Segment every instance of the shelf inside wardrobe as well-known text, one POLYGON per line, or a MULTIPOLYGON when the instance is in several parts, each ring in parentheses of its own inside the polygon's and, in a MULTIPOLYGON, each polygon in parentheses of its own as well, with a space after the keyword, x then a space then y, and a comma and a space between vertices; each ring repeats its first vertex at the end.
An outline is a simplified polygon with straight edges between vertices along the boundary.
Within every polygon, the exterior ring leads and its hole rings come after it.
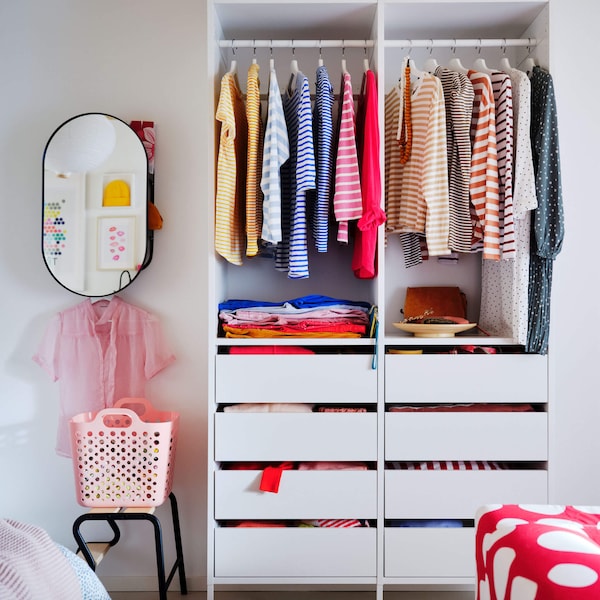
POLYGON ((471 38, 520 38, 528 28, 548 5, 548 0, 531 0, 507 2, 499 2, 495 0, 468 0, 460 2, 445 0, 388 0, 385 4, 385 39, 392 39, 471 38), (430 15, 435 15, 435 18, 423 18, 424 10, 430 15))
POLYGON ((376 16, 376 2, 371 1, 329 2, 314 2, 308 7, 306 2, 271 0, 251 3, 227 0, 217 0, 214 6, 222 28, 222 37, 226 39, 330 39, 334 38, 345 39, 370 39, 372 26, 376 16), (248 5, 246 10, 239 8, 244 4, 248 5))

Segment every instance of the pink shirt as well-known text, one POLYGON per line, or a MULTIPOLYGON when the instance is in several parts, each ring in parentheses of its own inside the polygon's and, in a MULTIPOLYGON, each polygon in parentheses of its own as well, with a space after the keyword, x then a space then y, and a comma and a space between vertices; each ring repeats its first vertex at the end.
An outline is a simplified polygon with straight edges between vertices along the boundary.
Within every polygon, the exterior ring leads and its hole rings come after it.
POLYGON ((145 382, 171 363, 175 358, 165 344, 159 321, 155 316, 114 296, 111 300, 101 300, 93 303, 88 299, 55 315, 47 327, 33 360, 45 369, 54 381, 60 381, 60 409, 56 450, 59 455, 71 457, 68 422, 74 415, 85 412, 95 412, 113 405, 116 400, 125 397, 145 397, 145 382))
POLYGON ((341 98, 338 133, 338 144, 335 171, 335 190, 333 200, 334 211, 338 226, 337 242, 348 243, 348 221, 357 220, 362 216, 362 199, 359 169, 356 145, 356 129, 354 103, 352 91, 351 77, 349 73, 344 73, 340 92, 341 98))

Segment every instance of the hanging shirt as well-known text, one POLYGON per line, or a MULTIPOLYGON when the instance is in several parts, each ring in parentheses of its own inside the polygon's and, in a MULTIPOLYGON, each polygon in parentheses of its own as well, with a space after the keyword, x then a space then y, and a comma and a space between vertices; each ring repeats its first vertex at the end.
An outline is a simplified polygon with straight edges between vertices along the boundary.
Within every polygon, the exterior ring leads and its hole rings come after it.
POLYGON ((355 236, 352 263, 352 269, 356 277, 362 279, 374 278, 377 274, 376 253, 378 229, 386 220, 385 212, 381 209, 381 191, 379 149, 380 140, 378 116, 378 102, 377 85, 375 75, 372 70, 367 70, 363 76, 357 111, 357 144, 358 160, 361 174, 362 216, 358 221, 355 236))
POLYGON ((263 153, 261 188, 264 195, 263 204, 263 217, 262 240, 269 244, 276 244, 282 242, 281 202, 281 167, 290 157, 288 135, 284 112, 275 69, 271 68, 270 72, 268 104, 263 153))
POLYGON ((446 126, 448 165, 449 199, 450 204, 449 221, 449 246, 452 251, 459 252, 471 252, 471 247, 473 235, 473 227, 470 211, 470 196, 469 192, 471 164, 471 148, 470 131, 474 97, 473 85, 465 74, 441 66, 436 68, 435 73, 442 83, 446 113, 446 126))
POLYGON ((249 68, 247 78, 246 111, 248 134, 246 182, 246 256, 251 257, 256 256, 258 252, 258 243, 261 237, 262 223, 262 196, 259 183, 260 179, 263 137, 260 94, 259 67, 258 63, 252 63, 249 68))
POLYGON ((224 75, 221 81, 221 88, 216 118, 221 124, 217 162, 215 221, 215 247, 217 252, 229 262, 236 265, 242 265, 242 256, 244 243, 243 216, 245 211, 241 205, 245 197, 247 138, 247 125, 243 98, 235 74, 229 72, 224 75))
POLYGON ((531 84, 525 72, 510 68, 507 72, 511 78, 513 97, 513 126, 514 152, 513 201, 514 213, 515 245, 514 259, 507 261, 484 261, 482 265, 482 294, 479 320, 482 328, 497 335, 514 339, 516 343, 525 345, 527 340, 528 318, 528 293, 529 283, 531 211, 537 207, 530 132, 531 112, 531 84))
POLYGON ((71 456, 68 422, 73 416, 85 412, 94 412, 113 406, 114 402, 125 397, 145 397, 145 383, 174 360, 174 356, 165 343, 159 321, 155 316, 114 296, 110 301, 103 300, 93 303, 88 299, 55 315, 47 327, 33 360, 41 366, 60 387, 60 404, 56 451, 60 456, 71 456))
MULTIPOLYGON (((387 94, 385 104, 386 126, 386 196, 387 232, 410 232, 426 236, 428 252, 432 257, 450 254, 448 246, 449 232, 449 201, 445 109, 442 85, 439 79, 428 73, 423 73, 413 85, 411 99, 412 131, 412 150, 407 163, 401 164, 399 158, 400 151, 397 138, 401 93, 398 84, 387 94)), ((416 254, 408 255, 405 247, 405 263, 407 267, 416 264, 416 254)), ((417 239, 417 251, 420 256, 417 239)))
POLYGON ((308 80, 303 73, 297 72, 292 83, 283 99, 283 106, 288 129, 288 135, 290 146, 290 159, 284 166, 284 171, 287 175, 284 181, 287 192, 282 199, 282 210, 286 213, 289 231, 286 238, 286 220, 281 220, 284 227, 282 244, 277 248, 276 267, 287 270, 289 279, 309 278, 307 236, 306 193, 310 189, 314 189, 316 185, 311 103, 308 80))
POLYGON ((561 251, 564 235, 564 227, 557 113, 553 82, 551 74, 535 65, 531 77, 531 132, 532 148, 538 206, 534 212, 532 225, 533 231, 530 264, 529 303, 529 323, 528 338, 526 351, 546 355, 548 347, 553 261, 561 251))
POLYGON ((316 248, 318 252, 327 252, 328 246, 328 226, 332 183, 333 161, 333 119, 332 115, 334 99, 333 88, 330 82, 326 66, 318 66, 316 73, 316 95, 313 116, 313 133, 316 152, 316 194, 312 214, 312 230, 316 248))
POLYGON ((474 224, 474 249, 483 249, 483 259, 500 260, 500 250, 498 172, 496 142, 495 109, 491 80, 487 74, 469 70, 468 76, 473 86, 475 96, 473 109, 471 129, 472 160, 470 189, 472 213, 474 224))
POLYGON ((514 157, 513 130, 514 125, 512 87, 510 76, 503 72, 495 71, 489 74, 491 80, 494 98, 496 126, 496 140, 499 192, 499 207, 500 247, 502 260, 514 259, 515 249, 514 218, 513 211, 513 161, 514 157))
POLYGON ((335 189, 333 201, 335 217, 338 223, 338 230, 337 241, 341 243, 348 243, 348 221, 359 219, 362 215, 362 201, 356 144, 356 129, 354 103, 350 73, 346 72, 342 76, 340 99, 338 137, 337 152, 335 168, 335 189))

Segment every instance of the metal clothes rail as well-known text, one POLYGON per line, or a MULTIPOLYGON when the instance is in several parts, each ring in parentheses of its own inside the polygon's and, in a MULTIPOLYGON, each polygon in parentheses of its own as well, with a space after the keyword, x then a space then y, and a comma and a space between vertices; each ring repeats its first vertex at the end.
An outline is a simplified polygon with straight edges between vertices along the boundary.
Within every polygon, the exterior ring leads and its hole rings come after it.
MULTIPOLYGON (((226 39, 218 41, 221 48, 230 48, 234 50, 238 48, 340 48, 370 48, 375 45, 375 41, 370 39, 359 40, 355 39, 322 39, 318 40, 298 39, 226 39)), ((429 39, 401 39, 387 40, 383 41, 383 47, 424 48, 443 47, 447 48, 468 47, 476 48, 481 47, 535 47, 538 43, 538 39, 530 37, 526 38, 467 38, 429 39)))

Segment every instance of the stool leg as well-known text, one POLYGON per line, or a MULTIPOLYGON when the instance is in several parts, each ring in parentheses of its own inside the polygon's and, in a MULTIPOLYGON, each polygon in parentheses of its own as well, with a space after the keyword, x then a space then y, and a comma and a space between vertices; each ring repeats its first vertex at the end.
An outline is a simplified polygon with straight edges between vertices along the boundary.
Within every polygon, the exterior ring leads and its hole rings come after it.
POLYGON ((158 519, 153 515, 147 515, 154 527, 157 570, 159 589, 159 596, 160 600, 167 600, 167 589, 165 577, 164 554, 163 550, 161 525, 158 519))
POLYGON ((187 584, 186 580, 182 544, 177 501, 175 496, 171 491, 170 497, 172 516, 176 550, 177 566, 179 574, 180 590, 182 595, 187 595, 187 584))

